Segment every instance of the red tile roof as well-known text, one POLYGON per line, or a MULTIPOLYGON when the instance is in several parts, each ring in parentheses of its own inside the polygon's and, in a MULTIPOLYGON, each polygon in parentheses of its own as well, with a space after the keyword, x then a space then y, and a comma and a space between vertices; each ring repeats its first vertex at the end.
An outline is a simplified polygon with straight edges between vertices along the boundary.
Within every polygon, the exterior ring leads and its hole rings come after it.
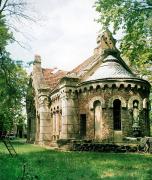
POLYGON ((46 84, 52 89, 54 89, 57 85, 59 83, 60 79, 64 77, 67 73, 66 71, 58 70, 55 72, 54 73, 55 69, 44 69, 43 67, 42 71, 46 84))
POLYGON ((50 69, 44 69, 43 67, 42 71, 46 84, 52 89, 56 88, 56 87, 58 84, 61 78, 65 77, 68 74, 69 75, 74 73, 80 77, 82 72, 91 64, 95 61, 96 61, 95 56, 92 56, 86 60, 78 66, 72 70, 73 71, 67 72, 62 70, 50 69))
POLYGON ((78 74, 79 73, 85 69, 86 69, 89 64, 93 61, 94 57, 95 56, 92 56, 86 60, 75 68, 70 72, 68 73, 74 73, 78 74))

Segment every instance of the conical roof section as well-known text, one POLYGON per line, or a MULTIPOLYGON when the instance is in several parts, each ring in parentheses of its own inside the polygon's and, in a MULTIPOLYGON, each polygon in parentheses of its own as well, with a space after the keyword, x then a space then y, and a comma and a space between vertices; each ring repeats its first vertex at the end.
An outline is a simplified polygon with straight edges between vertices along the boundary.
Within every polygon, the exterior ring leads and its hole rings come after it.
POLYGON ((103 61, 103 62, 97 70, 89 77, 84 81, 92 81, 102 79, 118 79, 123 78, 125 79, 130 78, 128 79, 132 78, 136 78, 136 76, 130 71, 125 67, 123 65, 117 58, 111 55, 108 55, 103 61))

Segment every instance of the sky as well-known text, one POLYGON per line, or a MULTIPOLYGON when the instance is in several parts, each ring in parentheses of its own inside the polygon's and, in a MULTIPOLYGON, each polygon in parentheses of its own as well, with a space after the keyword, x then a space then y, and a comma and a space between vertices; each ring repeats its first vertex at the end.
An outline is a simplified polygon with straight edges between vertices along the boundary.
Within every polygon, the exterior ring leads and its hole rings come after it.
POLYGON ((71 70, 78 65, 91 56, 96 45, 96 39, 98 34, 101 27, 94 19, 98 17, 93 7, 95 0, 37 0, 26 0, 30 2, 30 7, 29 11, 32 10, 37 17, 37 23, 29 22, 20 22, 15 24, 17 28, 21 32, 15 32, 15 36, 18 41, 22 44, 23 48, 16 43, 11 44, 8 48, 11 53, 13 58, 18 60, 22 60, 26 62, 33 61, 35 55, 40 55, 42 60, 42 66, 45 68, 53 68, 57 67, 58 69, 67 70, 67 71, 71 70))

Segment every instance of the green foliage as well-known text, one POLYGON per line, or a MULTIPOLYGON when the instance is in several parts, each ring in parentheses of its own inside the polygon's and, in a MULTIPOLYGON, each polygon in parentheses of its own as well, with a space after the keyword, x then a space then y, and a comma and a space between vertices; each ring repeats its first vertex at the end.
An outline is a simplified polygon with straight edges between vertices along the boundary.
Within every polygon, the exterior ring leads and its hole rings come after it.
POLYGON ((6 130, 10 129, 14 122, 18 121, 19 117, 21 118, 22 110, 23 107, 25 103, 23 101, 26 95, 27 83, 27 79, 28 81, 27 75, 25 71, 22 67, 23 66, 19 65, 9 57, 9 55, 7 52, 3 51, 2 53, 1 51, 0 62, 0 109, 0 122, 2 127, 3 125, 3 129, 6 130))
POLYGON ((31 177, 43 180, 68 180, 66 179, 75 180, 81 179, 84 180, 112 179, 118 180, 121 179, 152 179, 152 168, 151 170, 152 154, 147 154, 115 153, 106 153, 84 152, 67 152, 55 151, 47 149, 37 146, 25 143, 18 142, 14 142, 14 146, 18 154, 17 158, 11 158, 3 144, 0 143, 0 160, 1 168, 0 175, 1 179, 18 179, 18 177, 23 177, 24 164, 26 165, 25 172, 25 177, 31 177))
POLYGON ((151 38, 152 32, 152 4, 151 0, 107 0, 97 0, 95 4, 97 12, 101 13, 100 14, 100 18, 98 20, 103 26, 103 28, 106 28, 112 25, 114 33, 118 32, 118 30, 122 30, 124 34, 123 39, 122 37, 120 48, 122 52, 122 55, 130 61, 130 65, 132 65, 133 64, 135 68, 145 75, 150 72, 149 71, 148 67, 152 64, 152 36, 151 38), (144 70, 146 69, 147 71, 144 70))
POLYGON ((0 51, 3 51, 8 43, 12 40, 12 33, 10 33, 8 28, 6 27, 5 20, 4 16, 0 15, 0 51))
POLYGON ((22 111, 25 104, 24 100, 26 95, 27 83, 27 75, 20 62, 21 61, 15 61, 10 58, 10 54, 6 51, 6 46, 14 40, 13 35, 7 23, 8 14, 5 12, 12 12, 12 15, 16 15, 17 17, 21 15, 23 16, 19 8, 23 6, 23 1, 21 0, 16 1, 12 0, 3 0, 1 1, 0 2, 0 103, 0 130, 6 131, 11 130, 15 122, 16 123, 21 122, 21 119, 24 119, 22 111))

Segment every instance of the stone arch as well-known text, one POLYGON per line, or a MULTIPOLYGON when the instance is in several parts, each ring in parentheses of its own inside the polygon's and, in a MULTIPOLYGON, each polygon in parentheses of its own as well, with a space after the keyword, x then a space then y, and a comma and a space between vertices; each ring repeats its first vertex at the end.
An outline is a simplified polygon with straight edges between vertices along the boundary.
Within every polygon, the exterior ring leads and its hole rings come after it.
POLYGON ((123 89, 124 88, 124 84, 121 83, 119 87, 119 89, 123 89))
POLYGON ((83 92, 87 92, 88 91, 87 87, 84 87, 83 90, 83 92))
POLYGON ((74 93, 76 95, 78 95, 78 90, 75 90, 74 93))
POLYGON ((112 97, 109 99, 108 107, 111 108, 113 108, 113 104, 114 100, 119 99, 121 102, 121 107, 126 108, 127 107, 126 100, 122 97, 118 95, 116 95, 112 97))
POLYGON ((96 91, 102 88, 101 87, 100 85, 99 85, 96 86, 96 91))
POLYGON ((128 102, 128 109, 133 109, 133 101, 137 100, 139 103, 139 110, 142 110, 143 106, 143 102, 141 98, 138 96, 137 95, 130 97, 130 98, 128 102))
POLYGON ((129 89, 131 89, 131 84, 128 84, 127 87, 129 89))
POLYGON ((89 91, 92 91, 94 89, 93 86, 90 86, 89 89, 89 91))
POLYGON ((116 84, 112 84, 111 87, 114 89, 116 89, 116 84))
POLYGON ((72 94, 72 89, 69 89, 69 94, 72 94))
POLYGON ((105 89, 109 87, 108 84, 104 84, 103 89, 105 89))
POLYGON ((94 97, 90 100, 89 104, 89 108, 91 111, 94 107, 94 102, 96 101, 100 101, 102 109, 103 108, 105 108, 105 101, 102 97, 98 96, 95 97, 94 97))
POLYGON ((80 88, 78 91, 79 95, 80 94, 82 93, 82 89, 80 88))

